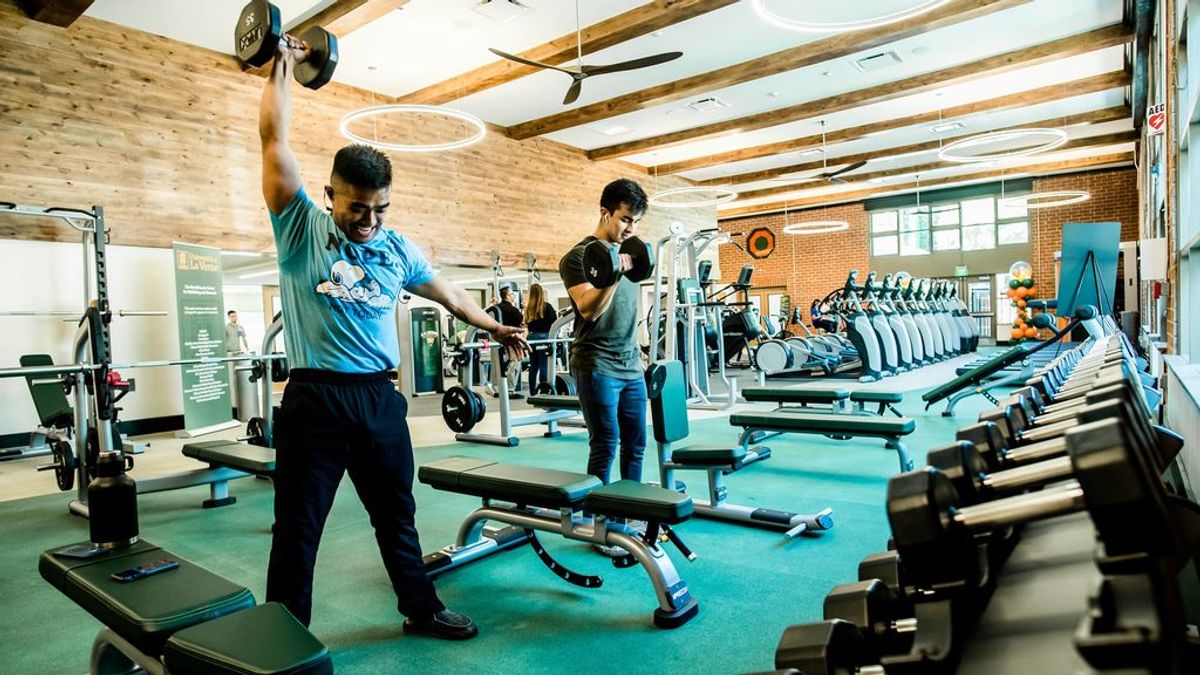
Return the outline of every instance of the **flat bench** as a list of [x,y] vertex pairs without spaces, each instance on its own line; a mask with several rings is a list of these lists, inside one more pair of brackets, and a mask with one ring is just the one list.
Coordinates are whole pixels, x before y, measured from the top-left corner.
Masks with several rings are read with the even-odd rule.
[[902,417],[895,419],[868,415],[784,412],[744,412],[730,415],[730,425],[743,427],[740,444],[749,450],[750,442],[762,439],[761,433],[773,434],[794,433],[823,435],[840,440],[863,436],[886,439],[888,448],[897,450],[902,471],[910,471],[915,466],[901,438],[915,431],[915,421],[910,418]]
[[[848,405],[853,403],[853,412],[882,415],[889,411],[898,416],[903,415],[893,406],[903,400],[903,394],[897,392],[836,390],[828,389],[803,389],[768,387],[749,387],[741,390],[741,394],[747,402],[770,402],[779,404],[781,409],[785,408],[785,404],[797,404],[804,409],[810,406],[826,406],[834,412],[849,411]],[[878,411],[867,410],[868,403],[878,405]]]
[[[640,564],[648,572],[660,604],[654,613],[654,624],[667,629],[682,625],[698,613],[698,606],[658,542],[659,531],[667,534],[685,553],[689,553],[669,526],[687,520],[693,513],[692,499],[681,493],[624,479],[605,486],[593,475],[463,457],[452,457],[419,467],[418,480],[436,489],[480,497],[485,504],[470,514],[460,528],[457,542],[425,557],[430,575],[440,574],[486,556],[530,542],[541,561],[565,581],[589,588],[601,585],[600,578],[572,572],[553,559],[537,541],[534,530],[560,534],[566,538],[622,548],[630,553],[619,567]],[[647,521],[646,534],[640,537],[626,526],[624,519]],[[504,523],[511,527],[485,531],[485,521]],[[594,514],[592,520],[575,516],[584,511]]]
[[275,449],[229,440],[212,440],[185,444],[182,448],[183,455],[211,464],[241,471],[258,476],[268,476],[274,474],[276,456]]
[[[55,549],[44,552],[39,559],[40,576],[103,624],[93,644],[90,673],[133,673],[139,667],[149,672],[164,672],[164,665],[172,675],[227,674],[285,674],[321,675],[334,672],[328,649],[278,603],[257,606],[249,589],[225,579],[142,539],[134,545],[85,559],[58,556]],[[113,573],[165,558],[180,562],[180,567],[132,582],[117,582],[110,577]]]

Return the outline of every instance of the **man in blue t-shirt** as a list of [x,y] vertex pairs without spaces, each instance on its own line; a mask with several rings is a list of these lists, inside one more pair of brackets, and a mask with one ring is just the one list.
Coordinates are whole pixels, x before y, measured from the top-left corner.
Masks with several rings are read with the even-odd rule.
[[260,105],[260,132],[263,154],[263,192],[270,214],[277,246],[287,352],[292,369],[273,438],[278,451],[275,477],[275,522],[267,582],[267,600],[282,602],[305,626],[310,623],[313,571],[322,529],[343,475],[348,471],[373,526],[383,561],[397,597],[405,631],[456,640],[474,637],[479,631],[468,617],[445,609],[426,573],[414,520],[414,458],[406,420],[407,402],[393,387],[389,374],[398,365],[398,347],[395,304],[402,290],[438,302],[456,317],[489,332],[519,359],[528,351],[522,327],[505,327],[481,310],[465,291],[439,278],[413,241],[380,226],[389,203],[391,168],[388,158],[376,149],[361,145],[344,147],[335,155],[330,183],[324,189],[325,209],[315,204],[303,190],[299,167],[288,141],[291,110],[289,87],[294,66],[305,57],[306,45],[287,35],[280,45]]

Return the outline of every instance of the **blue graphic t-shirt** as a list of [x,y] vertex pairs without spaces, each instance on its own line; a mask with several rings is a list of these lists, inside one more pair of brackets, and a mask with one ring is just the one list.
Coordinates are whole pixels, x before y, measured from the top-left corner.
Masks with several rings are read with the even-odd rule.
[[285,339],[290,366],[354,373],[378,372],[397,367],[399,354],[394,305],[401,289],[411,289],[433,280],[435,272],[417,247],[409,240],[382,227],[371,241],[361,245],[347,240],[329,214],[312,202],[302,188],[280,214],[271,214],[279,261],[282,304],[285,320]]

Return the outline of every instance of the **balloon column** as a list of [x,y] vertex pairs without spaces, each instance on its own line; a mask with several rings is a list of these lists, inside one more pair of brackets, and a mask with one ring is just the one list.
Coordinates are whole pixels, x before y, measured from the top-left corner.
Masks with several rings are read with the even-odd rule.
[[1027,339],[1036,339],[1039,330],[1030,324],[1030,311],[1027,305],[1028,301],[1037,299],[1037,289],[1032,278],[1033,268],[1028,262],[1018,261],[1011,266],[1009,271],[1010,279],[1007,293],[1012,303],[1017,309],[1011,333],[1012,339],[1017,342]]

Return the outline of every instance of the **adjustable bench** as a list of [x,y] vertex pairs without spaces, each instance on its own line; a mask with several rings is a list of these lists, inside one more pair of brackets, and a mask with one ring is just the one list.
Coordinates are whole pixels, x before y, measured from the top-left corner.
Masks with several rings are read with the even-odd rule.
[[[44,552],[39,561],[40,576],[103,624],[93,643],[89,672],[95,675],[138,672],[167,675],[265,675],[269,674],[320,675],[334,672],[328,649],[279,604],[256,605],[251,591],[143,540],[134,545],[85,559],[56,556],[56,549]],[[110,577],[113,573],[165,558],[180,562],[180,567],[131,582],[117,582]]]
[[784,530],[787,537],[792,538],[803,532],[829,529],[833,525],[831,508],[809,515],[759,507],[755,508],[729,503],[724,476],[770,456],[770,450],[763,448],[747,448],[739,446],[711,448],[689,447],[674,448],[673,443],[687,438],[689,431],[687,412],[687,398],[682,362],[672,360],[654,362],[647,371],[648,390],[654,434],[658,449],[661,485],[680,490],[686,489],[684,484],[674,478],[676,470],[705,471],[708,478],[708,501],[693,500],[695,512],[703,517]]
[[[988,392],[992,389],[1023,381],[1033,375],[1033,368],[1028,359],[1034,347],[1027,343],[1023,343],[1009,349],[960,375],[949,382],[934,388],[922,395],[922,399],[926,402],[926,409],[946,398],[950,399],[942,415],[947,417],[953,416],[955,407],[962,399],[979,394],[994,404],[998,401]],[[1000,375],[1001,371],[1015,364],[1021,364],[1017,370],[1006,375]]]
[[742,448],[749,450],[752,442],[757,442],[767,437],[788,433],[817,434],[840,440],[863,436],[886,439],[886,447],[897,450],[901,471],[911,471],[915,465],[901,438],[915,431],[915,423],[912,419],[903,417],[896,419],[870,415],[784,412],[748,412],[732,414],[730,418],[731,425],[744,428],[739,441]]
[[[612,561],[617,568],[640,564],[649,576],[659,601],[652,621],[660,628],[676,628],[697,614],[698,606],[658,540],[661,531],[689,558],[693,557],[670,527],[689,518],[693,511],[692,499],[680,493],[624,479],[605,486],[592,475],[462,457],[452,457],[419,467],[418,480],[436,489],[483,498],[483,506],[470,513],[459,528],[456,543],[424,557],[429,575],[441,574],[492,554],[529,543],[540,560],[561,579],[582,587],[594,588],[603,584],[600,577],[573,572],[551,557],[539,543],[535,530],[555,533],[569,539],[624,548],[630,554]],[[645,520],[648,528],[642,537],[626,527],[622,519]],[[484,528],[487,520],[505,524],[505,528]],[[592,513],[592,519],[581,518],[580,511]]]

